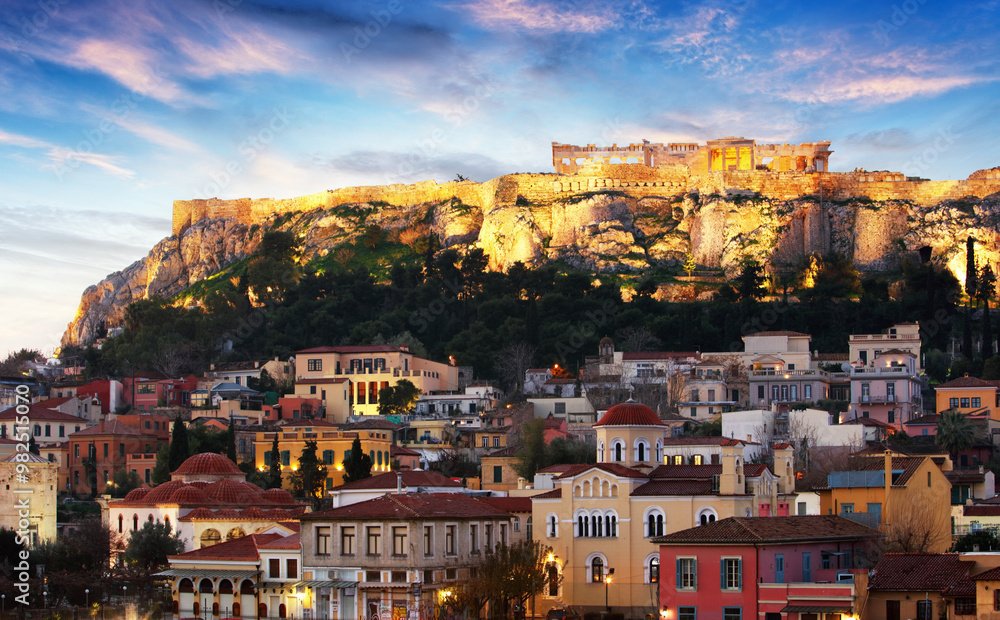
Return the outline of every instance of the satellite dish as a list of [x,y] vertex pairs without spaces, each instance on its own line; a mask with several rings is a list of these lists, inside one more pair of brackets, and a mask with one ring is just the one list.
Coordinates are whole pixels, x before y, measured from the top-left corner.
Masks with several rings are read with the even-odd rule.
[[845,362],[841,364],[842,371],[845,373],[850,373],[851,369],[852,368],[850,363],[849,362]]

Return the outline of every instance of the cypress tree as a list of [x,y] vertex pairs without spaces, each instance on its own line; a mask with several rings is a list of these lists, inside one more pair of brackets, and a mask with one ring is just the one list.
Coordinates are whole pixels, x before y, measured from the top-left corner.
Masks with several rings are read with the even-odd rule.
[[227,431],[227,457],[235,463],[237,462],[235,428],[233,418],[230,417],[229,425]]
[[170,443],[169,461],[169,468],[171,472],[175,471],[190,455],[190,450],[186,428],[178,415],[175,419]]
[[268,480],[268,488],[281,488],[282,483],[281,460],[281,456],[278,443],[278,435],[276,432],[273,442],[270,454],[270,470]]

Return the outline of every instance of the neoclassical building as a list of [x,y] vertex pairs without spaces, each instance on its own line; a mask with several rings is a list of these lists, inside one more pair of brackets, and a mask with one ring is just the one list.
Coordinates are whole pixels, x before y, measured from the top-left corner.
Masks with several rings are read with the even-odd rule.
[[295,501],[288,491],[281,489],[266,490],[245,481],[245,475],[227,456],[211,453],[202,453],[189,457],[171,476],[171,480],[152,489],[138,488],[128,493],[125,498],[115,501],[102,500],[102,514],[106,524],[113,530],[123,534],[140,529],[145,522],[163,522],[171,525],[185,543],[186,551],[200,548],[268,530],[278,524],[298,521],[298,517],[308,509],[306,505]]
[[658,613],[659,552],[652,538],[732,516],[762,516],[791,514],[785,494],[794,492],[793,451],[786,443],[774,447],[775,471],[763,464],[747,463],[743,442],[731,439],[720,443],[718,463],[665,465],[664,444],[670,430],[651,408],[629,400],[611,407],[595,426],[597,437],[597,464],[571,466],[553,480],[554,490],[532,497],[533,536],[553,549],[550,570],[554,576],[539,603],[540,613],[553,606],[571,606],[578,612],[599,611],[608,606],[632,618]]

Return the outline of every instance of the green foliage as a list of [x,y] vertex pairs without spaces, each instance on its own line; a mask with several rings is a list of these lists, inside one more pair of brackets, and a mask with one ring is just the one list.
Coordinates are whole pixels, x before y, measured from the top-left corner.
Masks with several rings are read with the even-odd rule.
[[370,456],[363,452],[359,438],[355,437],[350,451],[345,457],[343,462],[344,470],[344,483],[353,482],[370,477],[373,464]]
[[136,472],[127,470],[126,468],[122,468],[115,471],[108,489],[113,498],[123,498],[130,491],[142,486],[142,481]]
[[722,423],[721,416],[711,420],[707,421],[693,428],[691,428],[689,433],[687,423],[685,425],[686,434],[694,436],[722,436]]
[[231,416],[227,430],[227,456],[233,463],[237,463],[236,440],[234,421]]
[[952,552],[967,553],[975,551],[988,552],[1000,551],[1000,539],[992,532],[986,530],[982,530],[977,532],[972,532],[956,539],[950,550]]
[[557,436],[547,445],[544,440],[544,419],[536,418],[522,425],[522,446],[516,455],[517,461],[513,466],[518,475],[530,481],[534,478],[535,472],[555,464],[596,463],[596,444]]
[[169,453],[168,464],[170,472],[175,471],[191,454],[188,441],[187,429],[183,421],[177,416],[174,421],[169,448]]
[[1000,379],[1000,356],[994,354],[994,356],[985,361],[983,366],[983,370],[981,378],[985,380],[996,380]]
[[126,564],[146,573],[151,573],[167,565],[167,556],[183,553],[185,544],[167,524],[147,521],[141,529],[130,532],[128,544],[123,555],[123,560]]
[[0,361],[0,375],[13,376],[20,376],[29,372],[29,362],[43,362],[45,358],[39,350],[23,348],[17,351],[9,353],[3,361]]
[[170,466],[170,449],[169,445],[165,444],[160,446],[157,452],[156,461],[154,468],[151,473],[151,482],[154,486],[170,480],[171,469]]
[[298,466],[289,477],[294,492],[296,496],[305,498],[311,501],[317,510],[322,500],[325,483],[327,476],[327,468],[317,456],[317,441],[306,441],[298,460]]
[[411,413],[420,395],[420,391],[409,379],[401,379],[394,384],[381,389],[378,393],[378,415],[403,415]]
[[546,566],[546,557],[553,550],[537,541],[523,541],[510,545],[497,544],[495,548],[488,551],[477,571],[475,577],[461,584],[461,589],[469,600],[465,601],[470,606],[473,616],[477,617],[485,602],[489,601],[492,609],[500,610],[496,617],[508,617],[510,611],[514,605],[524,610],[528,599],[534,595],[541,594],[548,584]]
[[976,428],[965,415],[953,409],[942,411],[939,417],[935,438],[935,442],[948,451],[954,457],[958,452],[971,448],[976,440]]

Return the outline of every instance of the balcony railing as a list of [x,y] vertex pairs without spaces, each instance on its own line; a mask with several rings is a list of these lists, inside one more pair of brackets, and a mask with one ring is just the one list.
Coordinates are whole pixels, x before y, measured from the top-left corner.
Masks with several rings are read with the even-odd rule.
[[851,369],[851,375],[857,375],[880,374],[912,374],[909,368],[905,366],[872,366],[870,367],[860,367]]
[[957,524],[952,526],[952,536],[962,536],[978,532],[986,532],[994,535],[995,536],[1000,536],[1000,526],[994,525],[968,524],[959,525]]
[[790,370],[768,369],[751,370],[751,377],[779,377],[786,378],[813,377],[832,378],[841,373],[832,373],[818,369],[800,369]]

